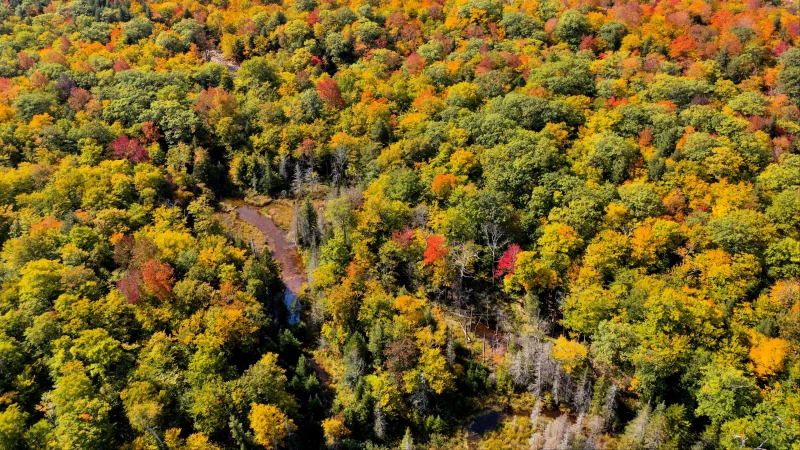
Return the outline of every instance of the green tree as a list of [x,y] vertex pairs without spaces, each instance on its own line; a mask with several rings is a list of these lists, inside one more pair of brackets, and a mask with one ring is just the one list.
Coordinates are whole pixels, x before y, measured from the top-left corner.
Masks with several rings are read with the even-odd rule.
[[781,66],[779,74],[780,80],[783,84],[785,91],[792,101],[796,103],[800,103],[800,49],[793,47],[784,52],[781,56]]
[[632,183],[618,187],[619,194],[623,204],[633,215],[637,219],[642,220],[649,217],[654,217],[660,215],[662,211],[661,200],[659,196],[650,184],[640,183]]
[[730,253],[746,252],[755,253],[762,252],[771,241],[774,234],[774,227],[762,213],[747,209],[733,211],[726,216],[713,219],[709,222],[708,226],[712,239],[722,248]]
[[108,446],[112,438],[113,425],[110,421],[111,406],[96,389],[91,380],[86,374],[84,367],[79,361],[72,361],[64,364],[60,369],[60,375],[56,381],[52,395],[57,421],[55,432],[58,447],[64,449],[94,449]]
[[718,427],[727,421],[743,417],[758,400],[755,383],[740,370],[731,367],[712,364],[703,368],[699,389],[696,394],[697,405],[696,414],[708,417],[711,421],[711,427]]
[[597,170],[602,179],[609,181],[615,184],[621,184],[629,175],[629,168],[634,159],[639,155],[637,147],[631,142],[613,133],[603,133],[592,138],[592,148],[586,160],[587,165]]
[[29,417],[29,414],[21,410],[20,406],[15,403],[8,406],[0,415],[0,446],[5,449],[14,450],[27,448],[24,439],[26,428],[26,423]]
[[615,20],[610,20],[602,25],[598,34],[608,45],[611,50],[617,50],[622,42],[622,38],[629,32],[628,27],[622,22]]
[[122,35],[125,39],[126,43],[133,44],[142,39],[149,37],[153,30],[153,25],[151,21],[143,17],[138,17],[126,23],[123,29]]
[[573,49],[577,49],[581,42],[583,37],[591,33],[590,25],[588,18],[576,10],[570,10],[563,13],[559,19],[555,30],[555,34],[560,40],[569,44]]

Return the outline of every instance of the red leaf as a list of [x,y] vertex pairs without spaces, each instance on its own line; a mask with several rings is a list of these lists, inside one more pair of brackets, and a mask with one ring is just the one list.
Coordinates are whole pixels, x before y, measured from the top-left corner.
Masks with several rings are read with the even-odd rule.
[[521,252],[520,246],[516,244],[510,244],[506,251],[500,259],[496,270],[493,277],[498,278],[506,273],[513,274],[518,254]]
[[424,254],[424,263],[429,264],[441,259],[449,253],[448,249],[446,248],[444,236],[434,235],[427,238],[427,248]]

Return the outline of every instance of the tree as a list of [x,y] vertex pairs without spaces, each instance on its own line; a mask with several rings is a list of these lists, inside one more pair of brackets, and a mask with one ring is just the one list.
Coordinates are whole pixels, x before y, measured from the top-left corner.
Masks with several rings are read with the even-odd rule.
[[134,163],[139,163],[149,161],[150,157],[146,149],[142,146],[141,146],[137,138],[131,139],[126,136],[119,136],[112,144],[113,153],[115,158],[120,159],[127,159]]
[[611,20],[604,23],[599,30],[598,34],[608,45],[611,50],[616,50],[620,47],[622,40],[629,32],[628,27],[622,22],[615,20]]
[[29,120],[33,118],[34,116],[51,112],[55,108],[56,100],[52,95],[40,92],[35,92],[18,96],[14,101],[14,107],[19,111],[23,118]]
[[629,167],[638,154],[637,148],[630,142],[613,133],[606,133],[594,136],[592,139],[593,148],[588,155],[586,162],[587,166],[595,168],[602,179],[609,181],[615,184],[619,184],[629,177]]
[[772,238],[774,231],[773,227],[762,213],[747,209],[733,211],[726,216],[711,220],[708,225],[712,238],[719,246],[730,253],[734,253],[747,251],[757,253],[764,250]]
[[380,402],[376,402],[374,410],[374,431],[377,438],[382,440],[385,437],[387,424],[382,411],[381,407]]
[[755,366],[754,370],[757,376],[764,378],[775,375],[783,370],[785,358],[787,357],[789,345],[788,342],[780,338],[762,338],[760,343],[754,346],[750,350],[750,357]]
[[[558,95],[583,95],[592,96],[595,92],[595,78],[590,67],[590,61],[582,54],[577,55],[570,52],[554,52],[552,58],[534,70],[531,77]],[[580,36],[578,42],[580,44]]]
[[415,446],[414,445],[413,437],[411,433],[410,428],[406,428],[406,429],[401,445],[402,450],[414,450]]
[[364,356],[366,346],[363,338],[360,333],[354,333],[348,340],[343,349],[344,357],[344,365],[345,373],[343,379],[345,384],[352,388],[354,388],[366,366],[366,360]]
[[442,259],[450,253],[446,246],[444,236],[433,235],[427,238],[427,247],[425,252],[423,261],[427,264],[430,264]]
[[516,268],[517,257],[522,251],[519,245],[515,244],[510,244],[498,262],[497,270],[494,273],[494,277],[497,278],[505,274],[513,274]]
[[265,83],[270,83],[274,81],[276,77],[273,68],[264,57],[254,57],[242,63],[237,74],[236,85],[241,89],[253,89],[258,87]]
[[618,304],[618,299],[613,293],[608,291],[597,285],[592,285],[588,287],[569,294],[566,298],[564,308],[564,324],[571,329],[578,331],[587,335],[592,335],[597,331],[601,322],[609,320],[615,315]]
[[779,76],[787,95],[791,98],[794,103],[800,103],[800,49],[796,48],[790,48],[781,55],[781,66]]
[[562,41],[568,43],[573,49],[577,49],[581,42],[582,38],[586,35],[590,34],[590,25],[588,19],[577,10],[569,10],[562,14],[558,21],[555,31],[555,35]]
[[173,276],[173,269],[169,264],[154,260],[149,260],[142,265],[141,271],[142,283],[145,291],[159,300],[164,301],[168,299],[172,293],[174,281]]
[[560,336],[555,342],[554,346],[552,348],[552,357],[561,363],[564,370],[568,373],[573,373],[582,365],[588,353],[586,347],[575,341],[569,340],[563,336]]
[[321,99],[328,105],[328,107],[335,110],[344,107],[345,103],[338,85],[334,79],[330,78],[321,79],[317,84],[317,90]]
[[700,388],[697,392],[697,407],[696,414],[708,417],[711,421],[711,426],[718,427],[726,421],[740,417],[756,402],[757,397],[753,381],[744,375],[742,371],[734,368],[713,364],[703,368]]
[[473,242],[466,242],[455,247],[452,257],[452,261],[456,268],[458,273],[458,284],[455,290],[457,296],[460,300],[462,294],[464,278],[470,276],[473,272],[473,263],[478,260],[478,257],[480,253],[477,245]]
[[77,361],[65,363],[60,369],[60,375],[57,380],[52,395],[56,416],[58,420],[55,432],[57,439],[57,444],[63,448],[87,449],[92,448],[107,447],[113,427],[109,419],[110,405],[99,395],[90,379],[86,374],[83,365]]
[[81,331],[78,337],[74,339],[70,353],[77,359],[82,361],[88,374],[103,380],[109,380],[114,373],[124,371],[126,359],[120,342],[113,338],[107,330],[100,328]]
[[637,219],[642,220],[648,217],[653,217],[659,215],[662,211],[661,199],[650,184],[636,183],[623,185],[619,189],[619,194],[623,204],[633,215]]
[[278,448],[282,446],[286,438],[293,427],[293,421],[287,417],[280,409],[273,405],[253,404],[248,417],[250,422],[250,426],[254,433],[256,442],[265,448],[269,450]]
[[148,37],[153,32],[153,24],[147,18],[137,17],[126,24],[123,28],[122,36],[123,36],[127,44],[131,44],[135,43],[141,39]]
[[555,287],[559,280],[558,274],[548,266],[545,262],[538,258],[536,252],[532,251],[522,251],[516,256],[515,269],[511,276],[504,279],[504,283],[507,290],[513,290],[515,286],[522,286],[527,292],[533,292],[540,288],[549,289]]
[[62,289],[62,277],[65,268],[57,261],[41,259],[27,263],[19,272],[20,276],[18,287],[18,294],[21,312],[32,317],[38,315],[49,309],[56,297]]
[[275,405],[283,411],[291,413],[297,408],[296,399],[287,392],[287,379],[284,369],[277,365],[278,355],[274,353],[265,353],[260,360],[245,371],[242,375],[234,384],[241,397],[241,403],[243,407],[252,403],[269,404]]
[[327,418],[323,420],[322,425],[326,441],[329,447],[333,448],[337,448],[341,440],[345,437],[350,434],[350,430],[345,426],[343,418],[340,414],[336,416]]
[[166,396],[166,392],[158,392],[153,383],[141,381],[131,383],[120,395],[130,424],[136,429],[140,431],[147,431],[161,444],[163,444],[159,435],[156,431],[164,408],[163,401]]
[[24,436],[26,429],[26,424],[29,414],[21,410],[19,405],[15,403],[8,406],[0,415],[0,445],[5,449],[13,450],[26,448]]

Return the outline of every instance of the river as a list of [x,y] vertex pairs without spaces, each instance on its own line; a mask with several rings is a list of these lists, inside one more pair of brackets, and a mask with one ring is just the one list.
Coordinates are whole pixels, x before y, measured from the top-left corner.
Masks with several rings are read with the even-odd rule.
[[236,211],[241,219],[254,227],[266,237],[267,244],[272,253],[273,257],[281,267],[283,281],[286,287],[284,294],[284,302],[289,312],[288,324],[297,324],[300,320],[300,307],[296,300],[302,289],[303,284],[308,280],[299,254],[295,245],[287,240],[287,233],[276,226],[271,218],[260,213],[257,208],[245,204],[240,203],[236,204]]

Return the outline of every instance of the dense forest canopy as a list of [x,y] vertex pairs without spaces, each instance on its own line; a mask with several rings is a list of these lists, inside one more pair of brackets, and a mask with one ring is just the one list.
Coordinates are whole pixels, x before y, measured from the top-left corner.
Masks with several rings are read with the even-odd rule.
[[[7,449],[516,449],[739,449],[800,450],[800,65],[800,19],[797,2],[776,0],[275,0],[2,0],[0,12],[0,448]],[[289,323],[280,266],[253,242],[258,233],[230,212],[229,198],[284,205],[272,218],[287,225],[310,278],[300,298],[301,322]]]

